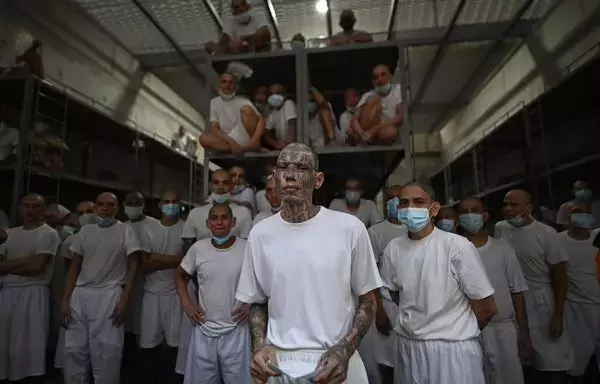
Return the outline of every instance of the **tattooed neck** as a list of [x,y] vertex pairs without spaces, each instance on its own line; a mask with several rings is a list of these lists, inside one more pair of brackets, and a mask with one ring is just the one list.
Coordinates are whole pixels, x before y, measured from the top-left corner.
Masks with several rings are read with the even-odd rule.
[[313,218],[320,210],[320,206],[316,206],[309,202],[303,202],[301,203],[284,203],[282,211],[282,218],[286,221],[293,223],[299,223],[307,221]]

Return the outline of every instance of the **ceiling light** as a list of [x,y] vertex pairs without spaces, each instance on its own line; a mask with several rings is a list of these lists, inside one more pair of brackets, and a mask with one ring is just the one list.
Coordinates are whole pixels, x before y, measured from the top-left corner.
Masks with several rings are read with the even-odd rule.
[[327,1],[325,0],[318,0],[315,7],[317,12],[322,14],[327,12],[328,10]]

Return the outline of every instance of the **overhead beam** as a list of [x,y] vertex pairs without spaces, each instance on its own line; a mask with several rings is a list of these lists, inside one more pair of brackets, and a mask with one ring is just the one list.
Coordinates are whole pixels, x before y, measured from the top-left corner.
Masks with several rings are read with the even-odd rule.
[[277,45],[279,49],[283,48],[281,36],[275,9],[273,4],[271,0],[264,0],[264,6],[267,11],[268,16],[271,24],[273,28],[277,41]]
[[183,50],[169,33],[160,25],[143,5],[137,0],[132,0],[136,6],[145,17],[159,32],[170,44],[184,62],[189,68],[193,75],[203,84],[207,84],[207,78],[188,57]]
[[327,8],[326,16],[327,32],[329,38],[331,38],[333,34],[333,24],[332,19],[331,2],[330,0],[326,0]]
[[437,70],[445,55],[448,44],[448,39],[452,33],[461,14],[466,4],[466,0],[461,0],[456,9],[448,25],[441,43],[438,46],[433,59],[430,61],[425,73],[425,75],[414,97],[411,101],[411,106],[414,105],[420,104],[426,92],[430,85]]
[[221,18],[218,13],[216,9],[210,0],[203,0],[204,5],[208,11],[210,16],[213,21],[217,26],[219,32],[223,32],[224,25]]
[[399,0],[392,0],[390,8],[389,18],[388,19],[387,40],[391,40],[393,36],[394,29],[396,20],[396,15],[399,2]]
[[452,100],[447,109],[442,113],[439,116],[428,130],[428,133],[435,131],[448,117],[451,112],[455,109],[458,104],[464,102],[463,98],[478,82],[485,69],[487,64],[501,47],[503,40],[507,38],[510,34],[510,32],[517,24],[521,18],[527,11],[535,0],[526,0],[513,16],[510,23],[502,34],[496,38],[494,44],[489,49],[484,57],[475,69],[463,86]]

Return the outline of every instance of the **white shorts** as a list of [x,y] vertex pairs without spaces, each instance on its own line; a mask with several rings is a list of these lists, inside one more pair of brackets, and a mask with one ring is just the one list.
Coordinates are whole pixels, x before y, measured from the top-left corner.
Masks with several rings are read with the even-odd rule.
[[32,285],[30,286],[7,287],[0,288],[0,380],[17,381],[29,377],[45,375],[46,345],[49,331],[50,313],[49,305],[50,295],[48,285]]
[[553,292],[552,288],[548,288],[531,291],[525,291],[524,295],[529,325],[530,335],[533,348],[533,359],[534,367],[540,371],[570,371],[574,366],[574,357],[565,323],[562,335],[558,338],[550,338],[549,323],[555,309]]
[[182,313],[182,309],[178,294],[162,295],[150,293],[145,293],[142,304],[142,314],[140,340],[140,348],[154,348],[160,345],[164,340],[171,347],[179,347]]
[[110,318],[122,294],[122,287],[95,288],[75,287],[70,302],[71,314],[73,319],[65,332],[65,357],[64,366],[66,383],[86,383],[88,379],[88,367],[91,366],[95,383],[119,383],[120,370],[124,341],[124,326],[115,326]]
[[399,384],[485,384],[483,369],[483,358],[479,339],[459,341],[425,340],[417,340],[409,339],[396,335],[397,349],[394,370],[394,383]]
[[251,141],[251,139],[243,125],[240,115],[240,121],[228,135],[230,137],[240,145],[240,146],[245,147],[250,145]]
[[[283,369],[286,364],[289,368],[290,362],[302,370],[303,375],[314,373],[321,356],[326,351],[320,350],[277,350],[276,353],[279,367]],[[369,383],[367,374],[361,358],[358,352],[355,352],[349,361],[347,375],[347,381],[343,384],[367,384]],[[268,384],[296,384],[305,382],[298,379],[294,379],[295,375],[291,377],[286,375],[284,376],[272,377],[268,379]]]
[[[181,318],[180,335],[180,339],[175,370],[177,374],[184,375],[186,369],[187,359],[188,350],[192,333],[193,327],[187,315],[184,313]],[[195,285],[190,281],[188,284],[188,293],[191,299],[195,301],[198,296],[195,289]]]
[[571,344],[577,348],[573,348],[575,363],[575,368],[569,372],[570,375],[577,376],[582,376],[585,372],[591,356],[595,354],[598,366],[600,367],[600,305],[594,304],[585,304],[575,303],[567,300],[565,304],[565,315],[567,327]]
[[482,331],[481,336],[483,348],[484,364],[484,368],[487,384],[524,384],[523,373],[518,350],[518,330],[516,324],[512,322],[504,322],[502,323],[490,323]]
[[[386,336],[378,332],[376,333],[375,348],[375,359],[378,364],[390,367],[393,367],[394,363],[394,351],[396,347],[395,338],[396,333],[392,330],[388,336]],[[382,304],[384,311],[393,325],[398,315],[398,306],[390,299],[389,299],[384,296],[382,298]]]
[[185,372],[184,384],[248,384],[252,382],[250,374],[250,365],[251,357],[249,328],[245,325],[236,327],[228,333],[217,337],[206,336],[199,327],[194,327],[190,341]]

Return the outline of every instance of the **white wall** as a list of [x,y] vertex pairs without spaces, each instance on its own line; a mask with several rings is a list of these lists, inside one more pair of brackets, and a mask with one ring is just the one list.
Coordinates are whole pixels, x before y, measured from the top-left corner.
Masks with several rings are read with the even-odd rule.
[[42,55],[47,79],[73,89],[73,97],[101,111],[117,121],[145,132],[166,144],[180,124],[197,136],[205,127],[205,118],[155,76],[145,71],[131,55],[78,8],[65,0],[5,0],[0,2],[0,40],[5,40],[6,44],[1,54],[4,62],[6,57],[13,57],[28,47],[33,38],[43,41]]
[[[440,167],[447,165],[500,125],[505,116],[513,114],[547,90],[559,83],[576,66],[569,66],[572,62],[596,46],[600,40],[600,29],[598,21],[600,17],[600,3],[596,0],[563,0],[528,40],[529,44],[523,45],[489,80],[474,99],[455,116],[441,131],[442,163]],[[534,43],[537,47],[535,56],[530,48]]]

